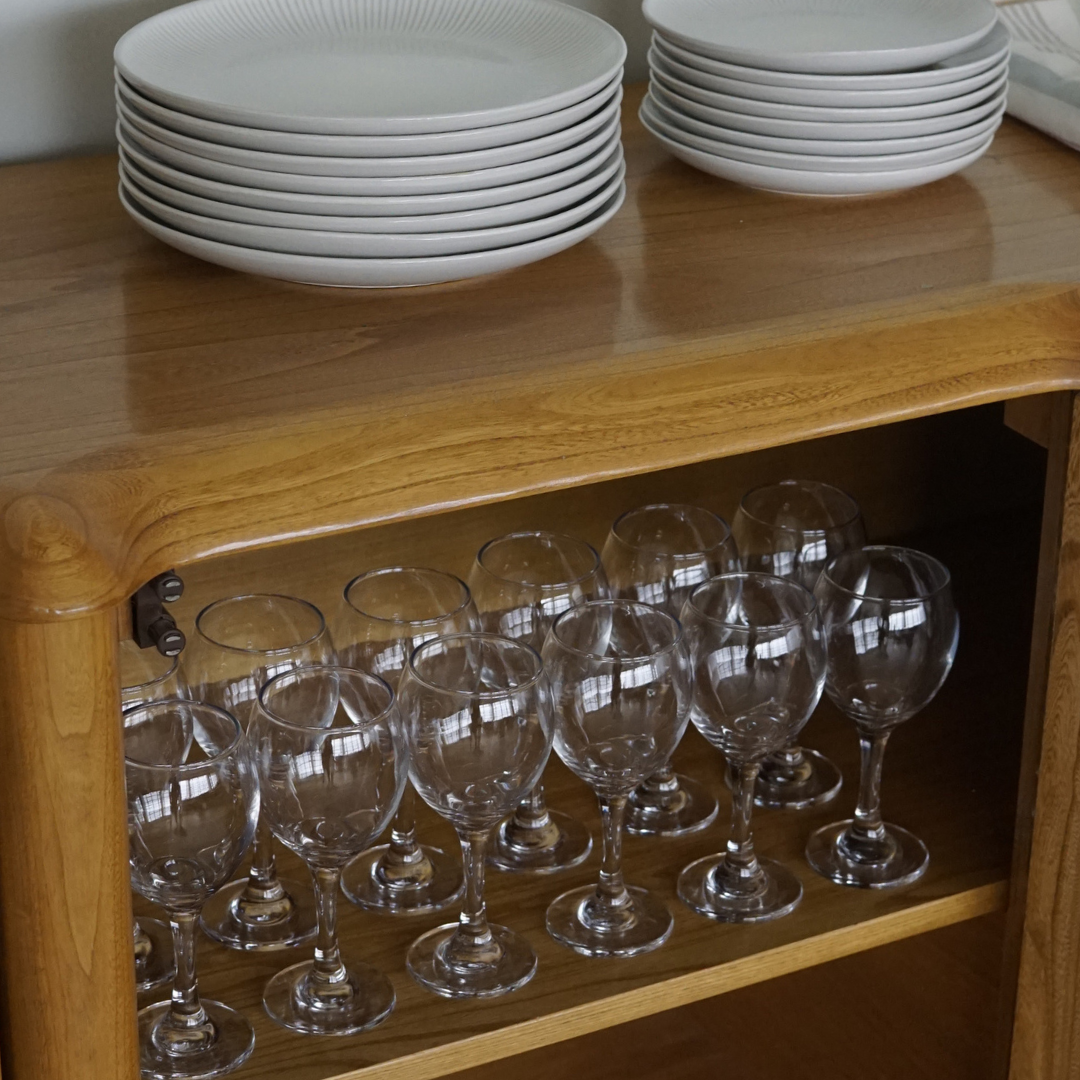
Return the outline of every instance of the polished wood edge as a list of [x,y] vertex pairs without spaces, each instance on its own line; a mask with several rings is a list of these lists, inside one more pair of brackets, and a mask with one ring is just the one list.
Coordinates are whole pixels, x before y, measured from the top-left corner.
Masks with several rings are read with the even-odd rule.
[[272,431],[195,433],[180,446],[174,436],[88,457],[69,470],[55,470],[25,486],[0,485],[0,619],[50,622],[118,605],[144,581],[174,565],[223,554],[697,462],[1028,394],[1080,387],[1080,289],[1042,283],[939,296],[927,304],[934,313],[877,309],[844,328],[825,326],[781,340],[764,330],[657,348],[619,361],[618,380],[612,380],[608,360],[582,359],[555,387],[510,377],[484,382],[485,414],[472,439],[456,442],[463,404],[456,392],[417,390],[415,401],[396,401],[392,416],[377,399],[334,414],[281,423]]
[[661,1012],[935,929],[1005,909],[1009,884],[1002,880],[819,935],[809,949],[806,940],[747,956],[738,960],[566,1010],[366,1068],[337,1074],[326,1080],[426,1080]]

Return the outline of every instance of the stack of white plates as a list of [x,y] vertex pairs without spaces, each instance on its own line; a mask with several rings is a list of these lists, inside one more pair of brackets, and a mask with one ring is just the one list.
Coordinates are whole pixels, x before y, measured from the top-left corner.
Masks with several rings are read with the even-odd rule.
[[793,194],[858,195],[910,187],[936,180],[967,167],[987,150],[1004,113],[1010,37],[987,0],[646,0],[643,10],[654,31],[650,53],[651,85],[640,112],[642,122],[675,156],[707,172],[757,188]]
[[403,286],[453,280],[520,266],[563,250],[596,231],[617,211],[625,195],[619,112],[625,43],[609,25],[585,12],[548,0],[198,0],[151,17],[123,36],[115,49],[121,201],[143,228],[181,251],[236,269],[291,280],[339,286]]

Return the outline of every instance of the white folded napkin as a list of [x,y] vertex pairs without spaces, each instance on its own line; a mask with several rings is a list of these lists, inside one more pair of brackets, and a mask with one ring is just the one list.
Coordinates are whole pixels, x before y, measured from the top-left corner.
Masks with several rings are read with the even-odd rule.
[[998,10],[1012,37],[1012,49],[1009,69],[1008,112],[1076,149],[1080,149],[1080,0],[1022,0],[1022,2],[1001,4]]

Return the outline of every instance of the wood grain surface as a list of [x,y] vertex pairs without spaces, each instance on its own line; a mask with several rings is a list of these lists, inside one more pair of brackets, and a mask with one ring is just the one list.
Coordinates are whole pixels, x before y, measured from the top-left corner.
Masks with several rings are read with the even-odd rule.
[[640,89],[628,93],[624,116],[630,192],[625,208],[596,237],[559,256],[506,275],[393,293],[318,289],[238,275],[177,253],[144,234],[122,214],[115,195],[115,157],[0,169],[0,615],[45,621],[117,603],[158,570],[203,556],[693,462],[986,401],[1080,385],[1080,162],[1072,151],[1008,121],[988,154],[962,175],[888,198],[832,201],[783,198],[721,182],[673,161],[640,127],[634,112]]

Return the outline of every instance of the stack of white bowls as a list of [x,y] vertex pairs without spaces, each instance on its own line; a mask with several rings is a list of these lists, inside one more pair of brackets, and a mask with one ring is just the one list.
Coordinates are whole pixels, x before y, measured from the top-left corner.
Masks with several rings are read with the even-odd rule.
[[546,0],[198,0],[153,16],[124,35],[114,50],[122,203],[145,230],[184,252],[239,270],[296,281],[339,286],[403,286],[454,280],[520,266],[563,250],[596,231],[619,209],[625,193],[619,110],[625,43],[612,27],[583,11]]
[[990,0],[644,0],[643,10],[654,31],[649,57],[651,82],[639,115],[643,123],[675,156],[707,172],[757,188],[802,195],[859,195],[906,188],[940,179],[970,165],[988,149],[1005,109],[1009,38]]

